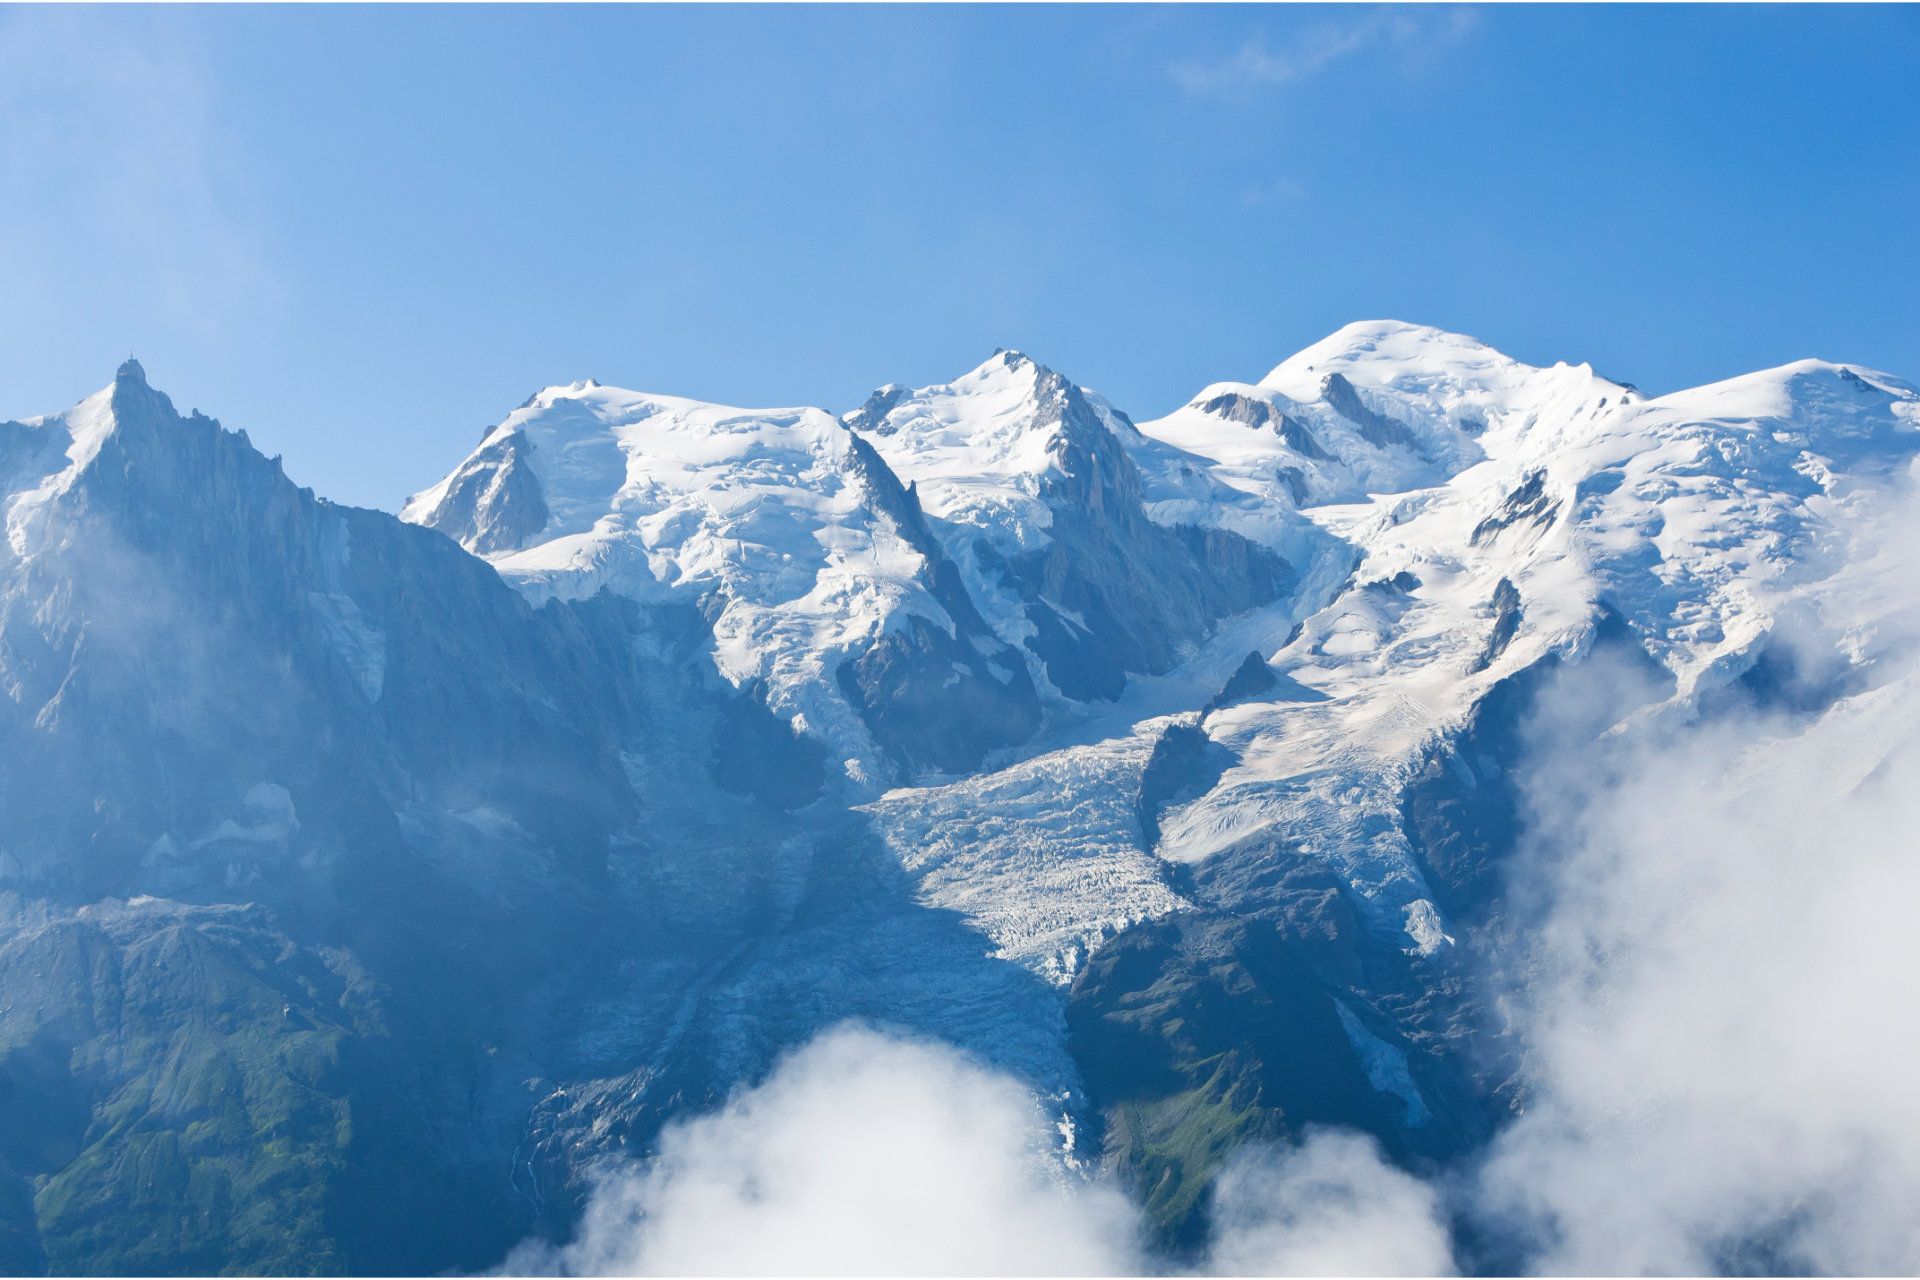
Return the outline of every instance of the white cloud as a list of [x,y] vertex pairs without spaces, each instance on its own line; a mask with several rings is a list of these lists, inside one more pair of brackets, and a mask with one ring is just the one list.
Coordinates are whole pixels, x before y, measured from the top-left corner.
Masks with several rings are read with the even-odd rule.
[[1436,1189],[1388,1163],[1370,1138],[1337,1130],[1311,1133],[1300,1147],[1288,1150],[1256,1149],[1243,1152],[1222,1174],[1216,1188],[1210,1270],[1220,1275],[1419,1276],[1449,1274],[1453,1269],[1450,1242]]
[[1295,204],[1306,198],[1307,189],[1304,183],[1285,177],[1274,177],[1256,183],[1246,188],[1242,194],[1242,204],[1244,208],[1254,209]]
[[507,1271],[552,1269],[589,1274],[1112,1274],[1138,1270],[1135,1211],[1117,1190],[1082,1179],[1057,1160],[1055,1125],[1029,1092],[949,1049],[848,1027],[825,1034],[782,1064],[767,1081],[713,1114],[669,1129],[657,1158],[645,1171],[611,1176],[591,1201],[578,1239],[553,1256],[525,1252],[508,1261]]
[[1824,651],[1864,642],[1906,670],[1808,726],[1758,719],[1672,733],[1645,726],[1610,764],[1586,751],[1536,794],[1536,839],[1571,851],[1546,874],[1551,911],[1527,961],[1534,976],[1519,996],[1530,1083],[1527,1111],[1497,1142],[1481,1182],[1482,1213],[1514,1233],[1526,1258],[1543,1271],[1707,1273],[1729,1268],[1882,1273],[1920,1272],[1920,1093],[1912,1081],[1920,1046],[1911,922],[1920,903],[1920,687],[1893,618],[1919,596],[1903,556],[1885,551],[1916,544],[1907,518],[1863,530],[1855,562],[1870,571],[1857,617],[1830,618]]

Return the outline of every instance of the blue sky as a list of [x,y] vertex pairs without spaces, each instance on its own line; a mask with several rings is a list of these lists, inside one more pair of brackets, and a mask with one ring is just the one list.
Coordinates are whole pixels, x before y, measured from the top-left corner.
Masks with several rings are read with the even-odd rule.
[[482,431],[539,386],[581,377],[733,403],[853,406],[878,383],[945,381],[1003,345],[1021,347],[1142,418],[1166,412],[1211,380],[1249,378],[1349,319],[1390,316],[1464,330],[1533,362],[1578,359],[1656,392],[1813,354],[1920,376],[1920,7],[1319,8],[251,8],[0,9],[0,417],[59,409],[102,383],[130,350],[183,408],[196,404],[285,458],[294,477],[339,500],[390,508],[461,458]]

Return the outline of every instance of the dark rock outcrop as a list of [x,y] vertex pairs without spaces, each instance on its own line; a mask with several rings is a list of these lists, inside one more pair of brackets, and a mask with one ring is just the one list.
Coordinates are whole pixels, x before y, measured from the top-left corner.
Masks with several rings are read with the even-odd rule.
[[1060,692],[1078,700],[1117,698],[1129,674],[1160,674],[1172,668],[1182,644],[1206,638],[1218,620],[1280,598],[1296,580],[1291,566],[1268,549],[1223,529],[1157,523],[1144,512],[1139,472],[1079,389],[1048,370],[1039,382],[1038,427],[1057,426],[1056,469],[1047,474],[1040,495],[1054,516],[1045,547],[1003,560],[981,543],[977,552],[984,566],[1026,600],[1025,615],[1036,631],[1027,642]]

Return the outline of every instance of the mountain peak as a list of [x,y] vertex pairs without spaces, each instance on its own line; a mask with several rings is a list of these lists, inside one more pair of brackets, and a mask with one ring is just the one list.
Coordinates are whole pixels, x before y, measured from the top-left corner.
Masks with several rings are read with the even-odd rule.
[[118,367],[113,383],[104,390],[105,401],[116,418],[153,416],[163,420],[171,420],[176,414],[170,398],[148,382],[144,369],[138,360],[130,356]]
[[1038,402],[1048,394],[1063,391],[1070,385],[1063,377],[1018,349],[998,347],[987,359],[949,382],[917,388],[891,382],[876,389],[861,406],[841,416],[841,421],[856,431],[888,436],[915,424],[947,430],[962,429],[982,414],[997,421],[1024,414],[1023,422],[1031,419]]
[[979,384],[1004,381],[1009,375],[1024,382],[1035,382],[1053,373],[1047,367],[1018,349],[1000,347],[987,359],[947,385],[952,388],[975,387]]
[[1703,419],[1730,418],[1769,419],[1809,413],[1823,425],[1831,427],[1865,418],[1879,420],[1909,431],[1908,421],[1920,426],[1920,391],[1900,378],[1864,367],[1816,359],[1804,359],[1665,394],[1648,402],[1651,407],[1682,416]]
[[1371,343],[1410,339],[1423,342],[1444,342],[1462,340],[1480,346],[1475,339],[1434,326],[1391,318],[1357,320],[1342,326],[1322,342]]
[[1508,357],[1475,338],[1429,326],[1388,319],[1354,321],[1280,363],[1261,380],[1261,386],[1294,394],[1318,386],[1328,374],[1339,372],[1360,383],[1387,383],[1409,371],[1429,373],[1448,368],[1475,370],[1518,365]]

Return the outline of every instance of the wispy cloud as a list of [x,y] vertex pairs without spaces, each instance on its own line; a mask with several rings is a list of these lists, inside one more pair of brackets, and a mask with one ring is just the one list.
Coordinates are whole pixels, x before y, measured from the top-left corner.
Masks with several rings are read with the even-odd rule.
[[[13,197],[0,203],[0,278],[15,301],[0,335],[24,339],[68,327],[75,343],[98,339],[103,311],[115,317],[129,341],[155,331],[217,341],[257,322],[276,292],[263,238],[246,212],[245,170],[239,144],[227,128],[198,51],[163,14],[134,11],[12,9],[0,14],[0,187]],[[34,333],[7,332],[22,323]]]
[[1458,40],[1472,29],[1477,20],[1474,10],[1463,8],[1439,8],[1431,10],[1375,9],[1343,21],[1321,23],[1283,38],[1263,29],[1252,33],[1232,52],[1216,56],[1186,58],[1172,64],[1168,70],[1176,85],[1196,96],[1243,97],[1259,91],[1312,79],[1341,61],[1370,50],[1387,48],[1409,53],[1425,53]]
[[1307,198],[1308,190],[1305,184],[1297,180],[1282,176],[1267,179],[1248,186],[1242,194],[1242,206],[1248,209],[1257,209],[1295,204]]

